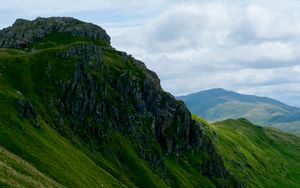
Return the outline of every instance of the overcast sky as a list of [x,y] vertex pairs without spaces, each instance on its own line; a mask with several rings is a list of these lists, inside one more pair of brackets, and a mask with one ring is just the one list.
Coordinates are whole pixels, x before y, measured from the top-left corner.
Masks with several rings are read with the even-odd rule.
[[6,27],[12,24],[16,18],[34,19],[38,16],[72,16],[85,21],[92,22],[101,26],[106,30],[112,38],[112,45],[118,49],[124,51],[145,62],[147,66],[159,75],[163,88],[175,95],[182,95],[206,89],[219,87],[247,94],[252,94],[271,97],[292,105],[300,106],[300,0],[289,0],[285,1],[279,0],[245,0],[241,1],[231,0],[150,0],[146,2],[139,0],[53,0],[49,1],[33,0],[0,0],[0,28]]

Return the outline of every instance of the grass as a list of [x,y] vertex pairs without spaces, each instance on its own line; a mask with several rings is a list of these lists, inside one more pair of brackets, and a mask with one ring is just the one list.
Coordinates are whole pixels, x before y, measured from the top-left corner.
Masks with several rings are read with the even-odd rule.
[[256,126],[245,119],[232,120],[232,119],[214,123],[211,128],[217,135],[216,144],[225,162],[225,164],[230,173],[239,179],[248,187],[299,187],[300,183],[300,165],[299,161],[300,155],[300,138],[295,136],[275,129]]
[[98,40],[93,40],[88,38],[80,37],[75,37],[69,34],[65,33],[62,33],[55,32],[48,34],[48,35],[40,40],[36,41],[36,42],[29,45],[25,50],[28,51],[34,51],[51,48],[57,48],[58,46],[62,47],[69,44],[75,43],[79,41],[83,42],[91,42],[95,44],[100,46],[104,46],[108,47],[110,45],[105,42],[106,41]]
[[171,183],[172,187],[197,187],[201,186],[202,187],[215,187],[215,186],[212,181],[205,177],[194,168],[193,165],[188,163],[188,160],[179,159],[171,158],[167,158],[166,161],[166,165],[169,172],[172,178],[172,182]]
[[63,186],[55,181],[54,181],[39,171],[33,166],[28,163],[21,158],[13,154],[4,148],[0,146],[0,187],[19,187],[24,186],[29,187],[37,187],[35,188],[44,187],[63,187]]

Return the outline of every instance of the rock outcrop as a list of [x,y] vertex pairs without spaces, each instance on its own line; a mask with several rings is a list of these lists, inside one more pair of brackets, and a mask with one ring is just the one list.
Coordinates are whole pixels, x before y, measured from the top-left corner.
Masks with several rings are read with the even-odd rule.
[[[128,56],[123,56],[125,61],[133,63],[141,72],[137,73],[131,70],[127,70],[119,75],[109,75],[109,66],[103,62],[103,56],[101,48],[92,44],[87,44],[70,48],[58,55],[63,58],[69,58],[78,57],[78,61],[75,66],[72,80],[59,82],[59,86],[62,92],[57,104],[62,113],[65,113],[75,119],[73,127],[77,129],[83,126],[94,127],[87,125],[86,119],[90,119],[89,123],[106,123],[106,127],[97,127],[89,131],[96,133],[104,133],[106,129],[116,129],[133,138],[138,143],[144,140],[151,139],[145,137],[153,137],[147,132],[150,131],[167,154],[179,154],[196,147],[199,146],[201,133],[199,126],[191,118],[191,114],[183,103],[178,103],[172,95],[163,91],[159,83],[160,82],[156,74],[146,69],[144,64]],[[100,139],[101,134],[95,134],[96,139]],[[93,75],[102,75],[101,80]],[[145,124],[149,124],[149,120],[152,126],[146,127]],[[143,136],[146,138],[138,138],[138,136]]]
[[40,126],[37,120],[37,115],[36,111],[31,102],[25,99],[19,99],[17,102],[17,108],[19,115],[21,118],[22,119],[26,119],[32,122],[35,127],[37,128],[41,127]]
[[0,48],[15,48],[20,49],[26,47],[36,41],[43,38],[48,34],[55,32],[60,33],[68,33],[74,36],[82,37],[86,37],[91,39],[95,39],[102,40],[109,44],[110,44],[110,38],[107,34],[105,30],[98,26],[90,23],[86,23],[73,18],[63,17],[58,17],[42,18],[40,17],[32,21],[21,19],[17,19],[15,23],[10,27],[4,29],[0,31]]

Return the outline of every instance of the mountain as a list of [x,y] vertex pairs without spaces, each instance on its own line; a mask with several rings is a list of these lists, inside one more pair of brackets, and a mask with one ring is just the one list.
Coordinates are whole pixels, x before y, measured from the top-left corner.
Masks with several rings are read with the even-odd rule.
[[[242,125],[235,128],[224,126],[227,131],[219,131],[217,127],[191,114],[184,103],[162,89],[159,78],[142,63],[124,52],[120,52],[111,46],[110,39],[105,30],[98,26],[69,17],[52,17],[50,18],[38,18],[32,21],[19,19],[11,26],[0,31],[0,187],[175,187],[248,187],[268,184],[282,186],[276,181],[288,178],[285,185],[297,187],[299,183],[298,172],[293,171],[298,165],[295,161],[300,157],[300,140],[292,135],[276,132],[272,138],[256,143],[260,139],[265,139],[261,132],[253,132],[248,142],[257,144],[260,149],[264,149],[257,159],[258,166],[253,166],[247,170],[251,177],[244,175],[244,169],[231,163],[235,160],[240,165],[239,141],[249,136],[247,131],[243,132]],[[270,166],[269,162],[282,162],[285,172],[280,174],[275,173],[282,169],[282,165],[272,165],[274,172],[263,174]],[[282,153],[273,160],[268,156],[262,157],[268,150]],[[253,145],[245,145],[243,152],[252,151]],[[258,128],[247,121],[250,130]],[[230,134],[236,135],[236,141],[231,142]],[[240,120],[232,120],[235,124],[240,124]],[[228,152],[226,146],[231,146]],[[221,141],[227,139],[226,143]]]
[[98,26],[71,18],[60,17],[38,18],[32,21],[19,19],[11,26],[0,31],[0,137],[1,154],[0,177],[1,186],[51,187],[196,187],[200,185],[211,187],[223,183],[230,185],[232,180],[214,146],[201,129],[201,123],[192,120],[190,113],[184,104],[178,101],[170,94],[162,90],[159,79],[155,73],[147,69],[143,63],[126,54],[111,47],[110,38],[104,30]]
[[186,96],[181,96],[177,99],[183,100],[191,111],[191,112],[199,115],[211,122],[223,120],[231,118],[239,118],[243,117],[258,125],[268,125],[280,128],[280,129],[294,133],[300,135],[300,109],[296,107],[289,106],[283,103],[273,99],[265,97],[260,97],[252,95],[245,95],[222,89],[218,88],[199,92],[191,94]]

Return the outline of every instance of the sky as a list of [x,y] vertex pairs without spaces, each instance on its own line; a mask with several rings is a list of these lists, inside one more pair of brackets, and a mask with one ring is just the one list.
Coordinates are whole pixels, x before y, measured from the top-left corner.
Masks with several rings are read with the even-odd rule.
[[105,29],[112,38],[112,45],[119,50],[124,51],[145,63],[148,68],[156,72],[161,80],[163,88],[174,95],[182,95],[213,88],[222,88],[246,94],[251,94],[270,97],[294,106],[300,106],[300,2],[296,0],[245,0],[241,1],[231,0],[150,0],[146,1],[134,0],[53,0],[49,1],[33,0],[0,0],[0,29],[12,25],[16,18],[34,19],[39,16],[43,17],[56,16],[71,16],[81,20],[94,23]]

